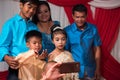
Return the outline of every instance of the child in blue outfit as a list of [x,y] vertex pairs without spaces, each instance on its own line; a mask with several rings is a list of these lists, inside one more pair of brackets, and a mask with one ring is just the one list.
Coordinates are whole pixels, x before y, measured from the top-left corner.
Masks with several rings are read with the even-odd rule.
[[8,78],[7,80],[18,80],[17,76],[19,71],[14,68],[18,66],[18,61],[13,59],[15,58],[14,57],[18,55],[19,53],[27,51],[29,49],[26,47],[26,43],[24,37],[25,33],[31,30],[36,30],[38,29],[35,24],[34,25],[30,19],[30,17],[34,15],[36,11],[38,1],[36,0],[20,0],[20,10],[19,14],[16,15],[10,19],[3,25],[2,30],[0,34],[0,61],[6,60],[5,61],[8,63],[9,67],[9,71]]
[[66,27],[65,30],[67,34],[68,38],[66,46],[66,50],[67,48],[70,52],[71,51],[73,57],[76,62],[80,62],[81,65],[80,68],[81,69],[79,73],[79,78],[84,80],[85,79],[87,78],[85,77],[86,75],[88,80],[92,80],[94,78],[97,80],[101,79],[100,78],[100,47],[101,43],[100,38],[98,34],[98,32],[95,25],[91,24],[87,22],[86,21],[87,13],[87,9],[84,5],[80,4],[77,5],[75,5],[72,10],[72,14],[74,21],[74,23]]

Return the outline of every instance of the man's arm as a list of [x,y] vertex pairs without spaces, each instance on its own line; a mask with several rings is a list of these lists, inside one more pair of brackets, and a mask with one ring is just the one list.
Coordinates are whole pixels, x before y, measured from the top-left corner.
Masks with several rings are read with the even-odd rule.
[[100,46],[98,46],[94,48],[95,56],[96,65],[95,78],[98,80],[100,79],[100,64],[101,52]]

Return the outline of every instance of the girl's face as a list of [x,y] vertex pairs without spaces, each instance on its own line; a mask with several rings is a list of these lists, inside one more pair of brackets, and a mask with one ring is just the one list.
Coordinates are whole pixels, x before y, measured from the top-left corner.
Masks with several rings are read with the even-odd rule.
[[42,42],[40,38],[36,37],[31,37],[27,43],[27,46],[31,49],[29,50],[34,50],[38,52],[40,49],[41,51],[42,46]]
[[64,47],[66,43],[66,36],[63,34],[52,34],[54,35],[53,38],[53,42],[56,48],[60,50],[64,49]]
[[20,14],[23,18],[28,19],[34,15],[36,11],[37,5],[32,4],[28,2],[24,3],[26,4],[20,3],[20,11],[21,9]]
[[47,6],[45,5],[41,5],[40,7],[39,5],[38,17],[39,21],[44,22],[45,22],[49,21],[51,14]]

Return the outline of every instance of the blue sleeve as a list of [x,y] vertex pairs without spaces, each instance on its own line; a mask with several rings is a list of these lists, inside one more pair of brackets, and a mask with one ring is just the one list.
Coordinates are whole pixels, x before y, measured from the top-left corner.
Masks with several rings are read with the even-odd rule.
[[100,46],[102,44],[101,41],[97,28],[95,31],[94,42],[94,46]]
[[10,45],[12,41],[12,30],[11,32],[12,28],[11,30],[12,24],[11,26],[10,22],[7,22],[3,25],[2,30],[0,33],[0,61],[2,61],[5,55],[10,53],[9,52]]
[[70,49],[71,51],[70,47],[71,49],[70,45],[69,36],[68,38],[69,33],[68,35],[66,27],[64,29],[66,31],[67,35],[67,39],[65,47],[65,50],[67,50],[71,52]]

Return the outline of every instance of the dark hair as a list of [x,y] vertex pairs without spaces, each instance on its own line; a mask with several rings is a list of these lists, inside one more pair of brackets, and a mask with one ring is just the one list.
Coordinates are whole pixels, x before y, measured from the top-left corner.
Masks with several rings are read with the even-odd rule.
[[39,0],[20,0],[19,2],[23,3],[24,4],[28,2],[30,2],[32,4],[38,5]]
[[72,10],[72,14],[74,14],[75,11],[81,12],[85,12],[86,16],[87,14],[87,8],[82,4],[78,4],[74,6]]
[[[64,34],[67,39],[67,35],[65,31],[66,30],[64,30],[60,27],[61,26],[56,24],[52,26],[51,29],[51,38],[53,41],[54,35],[55,34]],[[55,30],[55,28],[56,28],[56,29]]]
[[27,32],[25,36],[26,43],[27,42],[28,42],[31,37],[36,37],[42,39],[42,35],[39,31],[35,30],[30,30],[32,31]]
[[[32,18],[32,20],[36,25],[39,20],[38,18],[39,8],[42,4],[43,5],[47,6],[49,11],[51,12],[50,6],[49,5],[47,1],[39,1],[38,4],[38,6],[35,14]],[[52,21],[51,14],[50,17],[49,21]]]

